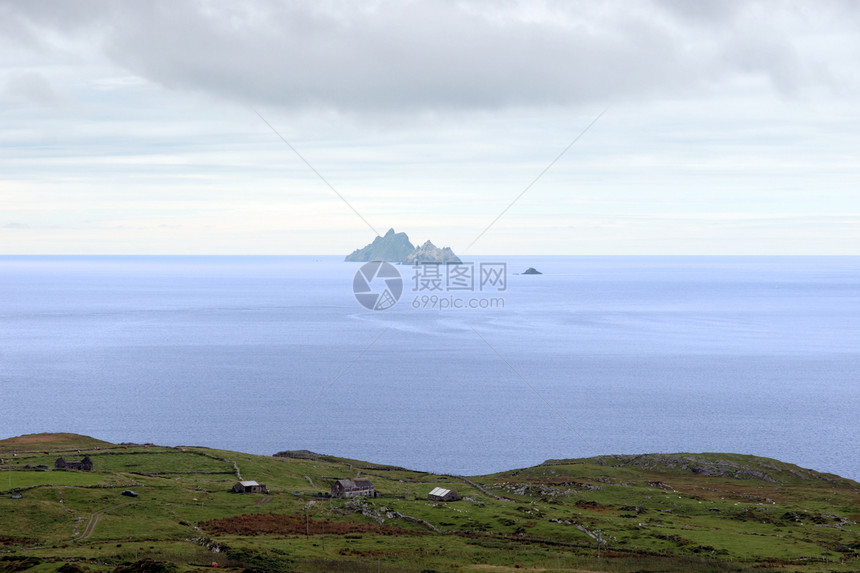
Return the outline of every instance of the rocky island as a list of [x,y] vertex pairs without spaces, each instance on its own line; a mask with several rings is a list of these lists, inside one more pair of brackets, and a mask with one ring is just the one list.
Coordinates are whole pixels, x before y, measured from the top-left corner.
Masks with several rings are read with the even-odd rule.
[[392,227],[383,237],[377,236],[371,243],[360,249],[356,250],[344,259],[348,262],[364,262],[375,261],[394,262],[411,265],[422,264],[444,264],[449,263],[458,264],[462,261],[456,256],[450,247],[438,248],[429,240],[418,248],[414,247],[404,232],[396,233]]
[[455,255],[450,247],[438,248],[432,242],[428,240],[422,246],[415,249],[411,254],[407,256],[403,263],[413,265],[417,264],[436,263],[451,263],[458,264],[462,261]]

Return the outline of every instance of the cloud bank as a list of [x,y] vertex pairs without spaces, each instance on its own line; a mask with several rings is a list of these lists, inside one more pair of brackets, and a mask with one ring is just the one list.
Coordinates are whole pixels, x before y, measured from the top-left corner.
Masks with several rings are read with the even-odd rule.
[[0,248],[4,252],[292,253],[311,242],[322,253],[345,253],[371,240],[366,226],[254,114],[260,110],[376,229],[404,229],[418,242],[429,238],[462,250],[603,108],[610,111],[473,247],[476,253],[638,254],[657,253],[860,253],[860,167],[856,159],[860,143],[860,3],[852,1],[793,2],[649,0],[638,2],[497,1],[233,2],[213,0],[112,2],[51,0],[23,2],[0,0]]
[[[857,73],[851,68],[859,46],[855,31],[860,6],[852,2],[815,3],[715,1],[692,2],[668,1],[627,3],[587,2],[437,2],[166,2],[94,3],[42,2],[4,4],[5,29],[13,29],[21,45],[46,52],[59,44],[87,42],[116,65],[170,89],[199,91],[242,103],[288,108],[328,107],[344,111],[398,112],[425,109],[493,109],[509,106],[570,105],[640,100],[661,97],[699,97],[735,88],[740,83],[756,84],[788,96],[816,89],[856,89]],[[844,42],[841,55],[831,48],[834,42]]]

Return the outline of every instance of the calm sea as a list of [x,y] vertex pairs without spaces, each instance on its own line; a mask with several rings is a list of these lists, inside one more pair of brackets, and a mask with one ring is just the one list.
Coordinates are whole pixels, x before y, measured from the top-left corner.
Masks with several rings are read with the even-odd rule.
[[[860,257],[483,257],[473,267],[474,292],[424,278],[417,291],[412,267],[399,267],[404,289],[397,305],[384,311],[365,310],[353,297],[353,278],[360,265],[332,257],[4,257],[0,257],[0,437],[51,431],[76,432],[107,440],[207,446],[267,454],[286,449],[303,449],[432,471],[477,474],[532,465],[547,459],[613,453],[725,451],[767,456],[860,480]],[[505,283],[481,281],[481,264],[506,263]],[[445,298],[494,308],[437,310],[431,295]],[[517,275],[530,265],[545,273],[538,276]]]

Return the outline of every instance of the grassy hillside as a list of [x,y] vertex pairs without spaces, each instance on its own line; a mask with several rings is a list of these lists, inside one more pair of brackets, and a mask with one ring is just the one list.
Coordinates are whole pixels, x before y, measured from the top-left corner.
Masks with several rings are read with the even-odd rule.
[[94,449],[111,446],[111,443],[86,436],[69,433],[40,433],[38,434],[29,434],[0,440],[0,452],[10,451],[24,451],[42,450],[49,448],[53,451],[66,449],[71,450],[82,449]]
[[[784,571],[860,571],[860,483],[769,459],[729,454],[659,454],[548,461],[535,467],[469,478],[422,473],[389,466],[297,451],[271,457],[193,447],[170,448],[147,445],[116,445],[73,434],[40,434],[0,440],[0,571],[136,571],[225,569],[239,571],[560,571],[741,571],[766,569]],[[368,476],[381,494],[378,498],[347,500],[326,497],[335,478]],[[94,461],[93,472],[53,470],[57,455],[74,460],[86,454]],[[266,483],[269,494],[232,494],[229,489],[240,477]],[[428,491],[438,486],[456,490],[464,499],[446,503],[427,500]],[[131,488],[138,497],[120,495]]]

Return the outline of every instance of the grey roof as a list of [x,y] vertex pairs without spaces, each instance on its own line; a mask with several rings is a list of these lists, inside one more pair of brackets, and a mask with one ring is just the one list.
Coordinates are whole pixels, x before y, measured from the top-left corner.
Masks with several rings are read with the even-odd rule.
[[239,484],[240,484],[244,487],[261,486],[260,485],[257,481],[251,480],[247,480],[249,481],[240,481]]
[[437,487],[435,488],[429,492],[429,495],[444,497],[445,496],[451,492],[451,490],[442,488],[441,487]]
[[357,478],[355,479],[346,478],[337,480],[339,484],[346,488],[353,488],[357,487],[359,488],[374,487],[368,478]]

